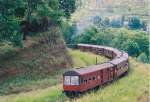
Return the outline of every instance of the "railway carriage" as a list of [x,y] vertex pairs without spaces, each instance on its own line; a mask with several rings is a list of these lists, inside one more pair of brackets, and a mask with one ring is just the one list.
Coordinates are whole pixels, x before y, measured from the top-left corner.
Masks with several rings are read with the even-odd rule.
[[68,72],[64,73],[63,77],[64,81],[64,85],[63,87],[66,93],[72,92],[73,93],[80,93],[96,87],[103,84],[107,83],[109,81],[113,80],[114,75],[113,66],[112,64],[108,63],[103,63],[103,64],[91,66],[86,68],[77,69],[70,71],[66,71]]

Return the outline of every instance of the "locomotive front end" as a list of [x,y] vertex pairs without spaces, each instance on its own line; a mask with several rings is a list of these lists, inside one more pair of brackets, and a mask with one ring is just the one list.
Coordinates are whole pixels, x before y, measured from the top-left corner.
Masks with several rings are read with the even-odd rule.
[[68,71],[64,73],[63,78],[63,88],[65,93],[70,94],[75,93],[79,93],[80,91],[80,79],[79,74],[74,71]]

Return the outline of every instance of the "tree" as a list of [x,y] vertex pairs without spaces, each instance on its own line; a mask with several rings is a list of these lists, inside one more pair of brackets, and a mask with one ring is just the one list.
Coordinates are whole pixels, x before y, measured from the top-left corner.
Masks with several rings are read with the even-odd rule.
[[64,32],[63,35],[66,43],[69,44],[74,43],[73,38],[75,37],[76,31],[77,29],[75,24],[69,25],[70,24],[65,24],[63,25],[67,27],[63,27]]
[[26,20],[25,20],[27,23],[26,27],[28,27],[28,31],[35,32],[40,31],[38,30],[43,31],[49,30],[47,29],[52,25],[57,25],[61,22],[60,18],[63,16],[63,12],[60,10],[59,5],[59,1],[57,0],[37,0],[39,1],[35,0],[28,0],[27,3],[26,18]]
[[67,18],[69,18],[72,12],[73,13],[75,11],[76,7],[76,0],[60,0],[59,4],[60,2],[60,9],[61,7],[64,11]]
[[18,46],[22,46],[23,42],[22,44],[23,33],[22,35],[20,25],[20,20],[23,15],[24,10],[21,15],[18,15],[17,12],[21,12],[19,10],[19,8],[24,8],[25,6],[24,1],[22,0],[0,0],[0,25],[1,23],[0,30],[0,41],[6,40],[9,41],[13,42],[13,44]]
[[98,31],[99,30],[94,27],[91,27],[91,28],[84,30],[86,31],[76,37],[75,40],[76,38],[76,42],[84,43],[91,44],[96,44],[97,35]]
[[124,18],[124,16],[116,16],[116,17],[110,20],[110,26],[115,27],[113,28],[118,28],[123,26]]
[[139,31],[134,31],[133,35],[131,36],[130,34],[130,39],[131,39],[139,45],[139,47],[140,53],[145,52],[148,56],[149,50],[149,35],[147,33]]
[[6,40],[9,41],[13,42],[13,44],[18,46],[20,45],[21,47],[23,43],[23,39],[26,40],[26,37],[30,32],[34,32],[45,31],[49,30],[50,26],[59,26],[61,25],[62,17],[64,17],[64,13],[63,12],[60,8],[59,1],[61,0],[0,0],[0,25],[1,23],[0,30],[0,41]]
[[98,25],[99,25],[100,21],[101,23],[102,18],[99,16],[95,16],[93,19],[93,24]]
[[149,61],[147,55],[145,53],[141,53],[138,57],[137,60],[144,63],[149,63]]
[[137,29],[141,28],[140,18],[139,20],[139,18],[134,16],[134,17],[129,18],[128,28],[129,27],[131,29]]
[[130,39],[126,39],[128,40],[123,42],[125,43],[122,44],[122,49],[128,52],[129,55],[134,56],[136,57],[139,53],[140,52],[139,47],[139,45],[135,42]]
[[141,23],[141,27],[145,32],[147,29],[147,25],[148,25],[146,21],[142,21]]

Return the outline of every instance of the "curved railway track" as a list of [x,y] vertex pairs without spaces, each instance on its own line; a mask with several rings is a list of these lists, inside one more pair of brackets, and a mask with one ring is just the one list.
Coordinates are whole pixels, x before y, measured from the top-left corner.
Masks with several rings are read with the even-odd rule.
[[83,44],[78,44],[73,46],[73,47],[81,50],[82,51],[88,51],[98,55],[102,55],[109,58],[110,60],[107,62],[90,66],[82,68],[70,70],[65,72],[63,75],[63,86],[64,92],[68,95],[76,94],[81,93],[94,88],[98,86],[100,86],[104,84],[114,80],[128,73],[129,68],[128,65],[128,55],[126,52],[122,51],[119,50],[111,47],[95,45]]

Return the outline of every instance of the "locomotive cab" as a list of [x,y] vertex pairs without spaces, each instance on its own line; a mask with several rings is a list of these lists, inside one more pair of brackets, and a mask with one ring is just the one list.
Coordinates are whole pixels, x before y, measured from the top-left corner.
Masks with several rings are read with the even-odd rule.
[[64,76],[64,85],[79,85],[79,76]]
[[80,78],[79,73],[78,73],[75,71],[68,71],[64,73],[63,76],[63,84],[64,92],[67,94],[71,94],[76,93],[74,94],[79,93],[80,87]]

